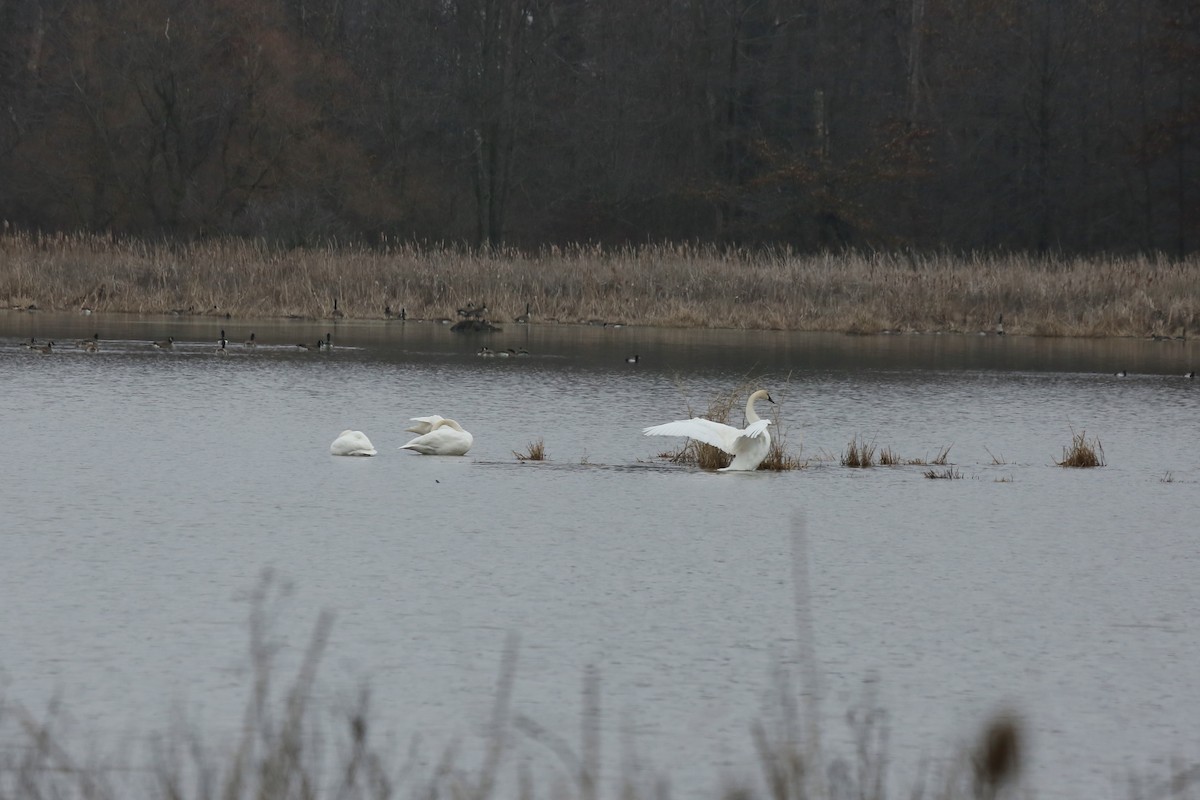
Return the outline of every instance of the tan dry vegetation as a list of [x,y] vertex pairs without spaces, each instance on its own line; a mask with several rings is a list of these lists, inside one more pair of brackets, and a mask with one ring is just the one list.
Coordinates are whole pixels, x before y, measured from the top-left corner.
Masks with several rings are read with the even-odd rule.
[[1086,431],[1081,431],[1077,433],[1073,432],[1071,445],[1063,447],[1063,459],[1055,463],[1062,467],[1087,468],[1102,467],[1106,465],[1105,455],[1099,438],[1095,437],[1090,440],[1086,437]]
[[1180,336],[1193,329],[1200,316],[1200,255],[1179,261],[1149,256],[1077,258],[1012,255],[798,254],[785,250],[749,251],[685,245],[611,249],[583,246],[526,253],[514,251],[481,252],[449,247],[421,247],[385,239],[373,245],[334,242],[324,247],[286,249],[251,240],[215,239],[186,243],[154,242],[85,234],[45,236],[18,232],[0,236],[0,305],[6,307],[139,313],[216,313],[242,317],[330,317],[335,296],[346,318],[385,318],[385,309],[405,309],[410,319],[452,318],[466,301],[487,302],[493,321],[512,321],[529,307],[531,321],[572,323],[601,320],[656,326],[842,331],[857,333],[932,331],[995,333],[1002,314],[1005,333],[1074,336]]
[[514,456],[520,461],[544,461],[546,457],[545,451],[544,440],[540,438],[535,441],[529,443],[526,452],[522,453],[513,450]]
[[874,441],[860,440],[855,435],[840,458],[841,466],[856,468],[868,468],[876,465],[876,445]]

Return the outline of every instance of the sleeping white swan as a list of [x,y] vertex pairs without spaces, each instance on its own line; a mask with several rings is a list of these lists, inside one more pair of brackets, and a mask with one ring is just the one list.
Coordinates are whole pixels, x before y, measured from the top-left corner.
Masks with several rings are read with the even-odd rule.
[[430,416],[411,418],[410,422],[415,423],[404,430],[410,432],[421,435],[429,433],[432,429],[434,425],[444,419],[441,415],[430,415]]
[[769,420],[760,419],[755,410],[754,403],[761,398],[774,403],[767,390],[760,389],[750,395],[745,408],[746,428],[740,429],[721,423],[702,418],[680,420],[645,428],[644,435],[684,436],[712,445],[734,456],[730,465],[718,471],[751,471],[757,469],[769,452],[771,440],[768,430]]
[[409,449],[423,455],[443,455],[460,456],[466,454],[473,444],[473,437],[454,420],[440,417],[436,422],[431,424],[429,432],[423,434],[402,445],[400,449]]
[[330,447],[330,455],[347,456],[374,456],[377,452],[365,434],[360,431],[344,430],[333,442]]

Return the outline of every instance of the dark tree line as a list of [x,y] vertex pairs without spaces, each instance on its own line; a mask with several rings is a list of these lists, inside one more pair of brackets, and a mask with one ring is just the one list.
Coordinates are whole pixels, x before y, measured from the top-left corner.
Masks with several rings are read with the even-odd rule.
[[172,236],[253,235],[290,242],[383,234],[415,240],[527,246],[550,242],[679,240],[788,244],[801,249],[931,247],[1028,250],[1193,252],[1200,244],[1200,4],[1194,0],[373,0],[0,0],[0,215],[22,227]]

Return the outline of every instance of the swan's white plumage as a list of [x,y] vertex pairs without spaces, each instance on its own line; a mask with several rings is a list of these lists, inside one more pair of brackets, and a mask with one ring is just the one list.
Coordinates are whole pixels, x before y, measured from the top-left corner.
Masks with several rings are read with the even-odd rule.
[[473,437],[454,420],[440,417],[436,422],[432,423],[429,432],[423,434],[402,445],[400,449],[408,449],[423,455],[444,455],[457,456],[466,455],[473,443]]
[[720,471],[751,471],[757,469],[769,453],[771,441],[768,429],[770,421],[759,418],[754,408],[754,403],[761,398],[773,403],[767,390],[758,390],[750,395],[745,410],[747,426],[744,430],[729,425],[702,418],[679,420],[643,429],[644,435],[686,436],[716,447],[734,456],[732,462]]
[[437,423],[444,419],[441,415],[430,415],[430,416],[411,418],[410,422],[415,423],[404,430],[410,432],[421,435],[429,433]]
[[360,431],[344,430],[330,446],[331,455],[348,456],[371,456],[376,455],[377,451],[364,433]]

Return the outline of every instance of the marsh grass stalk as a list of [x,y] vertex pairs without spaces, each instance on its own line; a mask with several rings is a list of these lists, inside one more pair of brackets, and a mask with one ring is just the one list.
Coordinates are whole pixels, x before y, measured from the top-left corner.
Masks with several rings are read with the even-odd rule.
[[384,238],[371,244],[331,242],[322,247],[288,249],[256,240],[212,239],[190,242],[151,241],[86,234],[43,235],[14,231],[0,236],[0,307],[65,311],[230,315],[237,318],[394,319],[401,308],[409,320],[453,319],[465,301],[486,297],[493,322],[512,322],[533,305],[541,322],[577,323],[595,319],[653,326],[834,331],[859,333],[935,331],[995,334],[1002,313],[1005,333],[1065,336],[1155,336],[1166,340],[1188,335],[1200,319],[1200,255],[1181,260],[1152,256],[1078,258],[972,254],[826,253],[803,256],[785,249],[755,251],[690,245],[659,245],[606,249],[592,246],[550,247],[534,252],[420,246]]
[[1102,467],[1106,465],[1105,456],[1102,445],[1097,436],[1089,440],[1086,435],[1086,431],[1072,432],[1072,441],[1070,445],[1063,448],[1063,459],[1055,463],[1062,467],[1085,468]]

